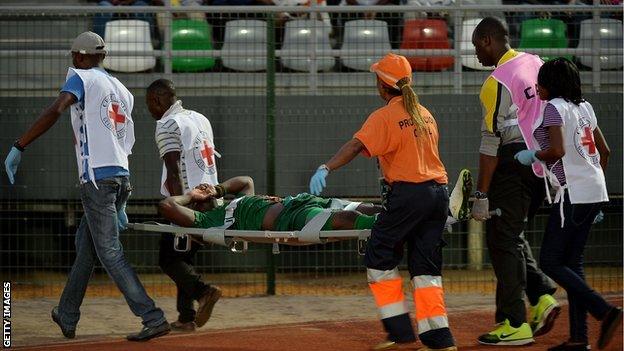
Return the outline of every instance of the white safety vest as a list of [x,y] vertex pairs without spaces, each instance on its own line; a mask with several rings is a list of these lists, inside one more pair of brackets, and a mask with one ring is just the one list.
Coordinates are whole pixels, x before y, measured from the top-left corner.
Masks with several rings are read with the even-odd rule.
[[[215,157],[218,154],[215,149],[211,124],[207,118],[201,114],[194,111],[181,109],[161,119],[157,123],[164,123],[172,119],[175,120],[180,130],[182,147],[185,159],[185,163],[188,189],[184,191],[189,191],[200,184],[205,184],[218,185],[218,178]],[[161,194],[164,196],[171,196],[166,186],[167,172],[166,167],[163,162],[163,167],[161,181]]]
[[[586,102],[576,105],[561,98],[556,98],[549,101],[557,110],[562,118],[563,124],[563,136],[565,155],[558,162],[562,162],[566,181],[565,185],[561,186],[555,174],[543,164],[548,179],[557,193],[554,201],[563,204],[564,189],[568,190],[569,197],[571,204],[608,202],[608,196],[604,173],[600,165],[600,155],[594,141],[593,132],[597,126],[597,120],[593,109],[590,103]],[[536,127],[542,124],[543,114],[536,122]],[[540,147],[535,139],[533,144]],[[547,191],[549,201],[551,202],[549,192]]]
[[76,74],[80,76],[84,86],[84,107],[79,103],[73,104],[71,108],[71,118],[79,175],[81,183],[86,183],[87,179],[82,175],[86,172],[90,180],[95,184],[93,168],[116,166],[129,170],[128,157],[131,153],[135,141],[133,120],[131,116],[134,100],[133,96],[120,81],[104,71],[94,68],[85,70],[69,68],[66,80]]

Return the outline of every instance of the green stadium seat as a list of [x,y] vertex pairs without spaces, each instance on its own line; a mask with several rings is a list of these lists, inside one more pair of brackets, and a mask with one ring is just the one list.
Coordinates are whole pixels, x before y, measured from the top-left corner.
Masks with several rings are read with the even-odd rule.
[[[544,48],[567,48],[568,44],[567,33],[567,29],[566,25],[563,21],[555,19],[530,19],[522,22],[521,27],[521,33],[519,49]],[[572,55],[548,56],[539,56],[545,61],[546,61],[559,57],[564,57],[572,60]]]
[[[211,28],[207,22],[198,20],[179,19],[172,22],[172,50],[209,50],[213,49],[212,35]],[[174,56],[172,60],[172,67],[174,71],[181,72],[194,72],[208,70],[215,66],[216,59],[213,57],[194,57]]]

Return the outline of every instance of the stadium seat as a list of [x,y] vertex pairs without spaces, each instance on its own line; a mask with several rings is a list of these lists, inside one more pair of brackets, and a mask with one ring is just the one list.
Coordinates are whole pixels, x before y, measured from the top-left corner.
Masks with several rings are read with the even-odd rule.
[[[566,35],[567,29],[566,25],[563,21],[555,19],[530,19],[522,22],[519,49],[544,48],[567,48],[568,43],[567,34]],[[558,57],[556,56],[539,55],[545,61]],[[561,57],[565,57],[571,59],[572,55],[561,55]]]
[[380,50],[375,55],[365,54],[361,54],[354,56],[349,55],[342,57],[342,61],[345,67],[357,70],[368,71],[372,63],[376,62],[388,52],[391,51],[391,47],[388,30],[386,22],[375,20],[352,20],[345,23],[342,50]]
[[[463,21],[462,28],[462,34],[461,38],[460,45],[461,50],[470,50],[474,53],[474,47],[472,44],[472,36],[473,32],[477,25],[481,22],[482,18],[475,18],[473,19],[467,19]],[[476,70],[493,70],[495,67],[486,67],[480,64],[475,53],[471,54],[462,54],[462,65],[468,68]]]
[[149,23],[141,20],[116,20],[107,22],[105,30],[105,35],[107,44],[108,52],[112,54],[116,51],[125,51],[136,52],[138,55],[126,56],[121,56],[107,55],[103,63],[104,67],[111,70],[121,72],[141,72],[155,68],[156,60],[152,54],[154,50],[152,45],[150,33]]
[[[172,22],[172,50],[212,50],[213,48],[211,28],[206,21],[179,19]],[[208,70],[214,67],[216,59],[212,57],[184,57],[174,56],[172,60],[172,70],[179,72],[192,72]]]
[[[504,11],[484,10],[477,11],[475,10],[470,10],[463,13],[464,18],[481,18],[490,17],[505,18]],[[470,5],[493,6],[503,6],[503,0],[461,0],[461,5]]]
[[[594,33],[598,33],[600,40],[600,48],[623,48],[623,36],[622,34],[623,26],[621,21],[614,19],[601,18],[597,24],[593,19],[589,19],[581,21],[580,36],[578,48],[592,48],[592,39]],[[614,55],[600,55],[600,69],[620,69],[623,65],[623,59],[622,55],[612,54]],[[593,67],[593,55],[582,55],[578,57],[581,64],[589,67]]]
[[[403,49],[449,49],[451,46],[448,37],[447,26],[445,20],[429,19],[417,19],[413,20],[407,20],[404,25],[402,42],[400,48]],[[453,66],[454,61],[453,57],[447,56],[437,56],[427,57],[420,56],[416,57],[407,57],[413,70],[422,71],[438,71],[445,70]]]
[[[239,71],[260,71],[266,69],[266,37],[267,29],[266,22],[258,20],[234,20],[226,23],[224,41],[222,49],[222,55],[223,65],[228,68]],[[257,55],[250,55],[250,51],[254,51]]]
[[[286,22],[284,40],[281,50],[296,50],[296,52],[310,52],[310,41],[312,37],[311,27],[316,27],[316,33],[317,41],[316,48],[319,50],[331,50],[331,46],[329,40],[329,34],[331,30],[326,24],[321,21],[313,20],[293,20]],[[281,57],[282,64],[287,68],[298,71],[309,71],[311,61],[309,57],[303,56],[296,56],[292,54],[286,54]],[[317,71],[326,71],[331,70],[336,60],[330,56],[317,56]]]

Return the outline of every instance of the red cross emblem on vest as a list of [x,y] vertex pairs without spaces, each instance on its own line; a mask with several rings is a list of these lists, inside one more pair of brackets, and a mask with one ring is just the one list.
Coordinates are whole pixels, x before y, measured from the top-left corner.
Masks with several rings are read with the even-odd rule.
[[111,110],[108,111],[109,118],[110,118],[112,123],[114,126],[115,130],[117,130],[117,124],[120,123],[125,123],[126,119],[126,117],[121,111],[120,113],[119,104],[113,103],[111,105]]
[[596,152],[596,146],[593,138],[593,134],[591,128],[589,127],[584,127],[583,129],[583,133],[584,133],[581,137],[581,144],[588,149],[589,155],[594,155]]
[[213,148],[209,147],[208,143],[205,141],[203,141],[203,147],[201,150],[201,155],[203,159],[205,159],[206,164],[209,166],[213,166],[214,162],[213,161],[213,157],[214,153]]

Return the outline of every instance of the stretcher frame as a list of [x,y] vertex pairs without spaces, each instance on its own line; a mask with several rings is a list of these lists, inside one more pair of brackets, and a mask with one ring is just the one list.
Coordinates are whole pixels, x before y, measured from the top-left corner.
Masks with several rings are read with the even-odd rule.
[[323,231],[317,230],[311,231],[307,230],[295,231],[268,231],[233,230],[218,228],[191,228],[152,222],[148,223],[129,223],[128,228],[140,231],[170,233],[176,236],[174,244],[177,251],[187,251],[190,247],[189,239],[185,249],[179,249],[178,245],[185,237],[202,244],[213,244],[226,247],[236,253],[243,253],[247,251],[249,242],[256,243],[268,243],[273,244],[273,253],[279,253],[279,245],[301,246],[327,243],[354,239],[358,239],[358,252],[363,255],[365,244],[371,233],[371,229],[357,230],[333,230]]
[[[197,242],[201,244],[214,244],[227,247],[234,253],[246,253],[249,242],[258,243],[268,243],[273,244],[273,254],[279,254],[279,245],[299,246],[321,244],[346,240],[357,239],[357,250],[360,255],[364,254],[366,243],[371,234],[371,229],[355,230],[330,230],[324,231],[320,230],[327,219],[329,211],[325,211],[307,223],[301,231],[268,231],[233,230],[221,228],[192,228],[163,224],[155,222],[143,223],[129,223],[128,227],[135,230],[151,232],[170,233],[175,235],[174,246],[175,251],[186,251],[190,250],[192,240]],[[460,219],[450,218],[446,224],[447,230],[453,224],[471,219],[470,218]],[[490,216],[501,216],[501,210],[497,209],[489,212]],[[186,241],[185,249],[179,249],[179,243],[187,238],[192,239]]]

